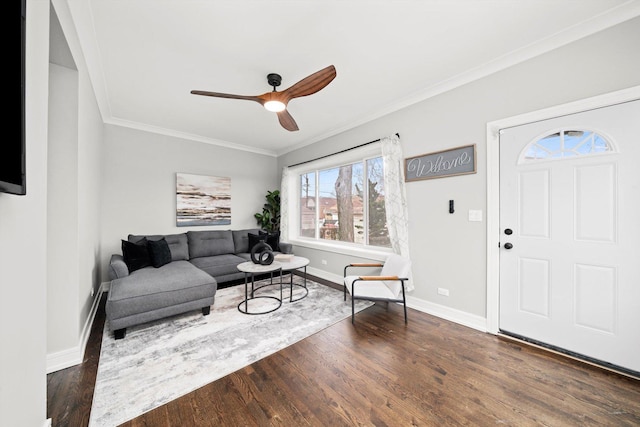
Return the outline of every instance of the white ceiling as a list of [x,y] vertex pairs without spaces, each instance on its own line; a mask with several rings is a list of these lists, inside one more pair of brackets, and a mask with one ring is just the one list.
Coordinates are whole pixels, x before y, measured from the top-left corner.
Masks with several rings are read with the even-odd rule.
[[[639,15],[639,0],[450,0],[397,1],[303,0],[288,1],[230,0],[67,0],[103,117],[106,122],[274,155],[318,141],[406,106]],[[255,96],[270,91],[265,75],[275,72],[284,78],[280,91],[332,63],[338,71],[335,80],[317,94],[292,100],[287,108],[301,129],[291,133],[280,126],[275,115],[254,102],[191,95],[193,89]]]

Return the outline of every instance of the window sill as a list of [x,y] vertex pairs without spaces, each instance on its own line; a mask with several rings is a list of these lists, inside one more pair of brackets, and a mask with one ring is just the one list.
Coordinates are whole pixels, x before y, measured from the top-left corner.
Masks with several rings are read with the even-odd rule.
[[380,261],[385,261],[392,252],[391,248],[379,248],[373,249],[369,247],[361,247],[342,244],[338,244],[328,241],[322,241],[302,239],[292,239],[288,242],[296,246],[297,246],[347,255]]

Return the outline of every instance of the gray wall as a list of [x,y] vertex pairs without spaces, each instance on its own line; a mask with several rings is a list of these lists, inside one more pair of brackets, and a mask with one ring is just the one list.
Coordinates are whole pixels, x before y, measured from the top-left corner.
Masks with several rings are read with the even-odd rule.
[[[111,125],[107,125],[105,135],[104,174],[102,192],[102,230],[101,241],[102,265],[106,265],[112,253],[121,253],[120,242],[130,234],[167,234],[182,233],[189,230],[254,228],[257,224],[253,214],[262,211],[266,193],[279,187],[276,157],[235,150],[213,145]],[[230,226],[200,227],[176,227],[176,173],[231,177],[232,211],[232,221]],[[102,281],[108,278],[106,268],[102,275]]]
[[[97,303],[95,291],[99,289],[99,265],[100,209],[101,200],[100,185],[102,157],[103,123],[86,69],[84,59],[73,30],[68,25],[68,14],[63,3],[58,3],[57,13],[51,13],[49,71],[48,125],[47,214],[47,367],[50,371],[81,363],[92,320],[91,308]],[[67,22],[64,35],[58,17]]]
[[47,212],[47,252],[48,256],[47,289],[47,350],[49,354],[77,346],[81,328],[75,320],[79,315],[78,303],[79,299],[71,297],[77,294],[79,282],[79,269],[69,260],[77,260],[79,254],[78,201],[78,177],[77,173],[78,155],[78,76],[77,70],[50,64],[49,133],[48,143]]
[[[27,7],[30,22],[27,28],[27,45],[26,60],[28,64],[26,78],[27,95],[26,100],[26,120],[28,124],[26,135],[27,159],[26,165],[27,183],[27,196],[0,194],[0,326],[0,346],[0,426],[43,426],[46,419],[46,282],[47,260],[46,248],[47,224],[47,136],[48,88],[49,2],[29,1]],[[9,137],[16,138],[16,134],[9,133]]]
[[[29,0],[28,4],[26,98],[26,138],[27,196],[0,195],[0,323],[4,326],[0,335],[0,426],[43,426],[46,419],[46,378],[50,349],[64,359],[81,361],[83,347],[79,330],[87,324],[92,299],[91,293],[98,283],[96,250],[98,241],[100,195],[98,189],[102,122],[85,69],[70,72],[50,63],[50,2]],[[72,272],[70,282],[59,276],[50,281],[48,265],[59,262]],[[69,235],[70,242],[63,240],[52,248],[50,239]],[[56,256],[71,246],[74,251],[62,260]],[[57,203],[67,205],[68,210],[48,209]],[[66,221],[61,217],[68,213],[75,221]],[[61,132],[61,126],[69,126],[66,132]],[[51,140],[49,133],[49,123],[52,127]],[[78,54],[77,45],[72,50]]]
[[[82,341],[88,334],[90,310],[100,283],[99,276],[100,185],[103,124],[92,90],[86,75],[76,70],[50,63],[48,160],[47,241],[48,266],[47,285],[47,353],[51,356],[48,364],[55,363],[54,359],[82,358]],[[75,354],[64,356],[71,348]]]
[[[640,56],[637,49],[640,36],[640,17],[630,21],[409,107],[351,130],[279,157],[279,169],[287,165],[318,157],[398,132],[401,137],[404,157],[408,157],[469,144],[477,144],[477,174],[407,183],[411,253],[415,288],[411,297],[482,317],[486,317],[486,128],[487,122],[626,88],[640,84]],[[310,257],[311,265],[332,275],[342,276],[342,268],[354,258],[305,248],[294,248],[295,252]],[[468,222],[468,209],[483,210],[483,222]],[[448,214],[448,202],[451,198],[456,202],[456,213]],[[437,295],[437,287],[449,288],[450,297]],[[321,265],[320,259],[327,259],[327,265]]]

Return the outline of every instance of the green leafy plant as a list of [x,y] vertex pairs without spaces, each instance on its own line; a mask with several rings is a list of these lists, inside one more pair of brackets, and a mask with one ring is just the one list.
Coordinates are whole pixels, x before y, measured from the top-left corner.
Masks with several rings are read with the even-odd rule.
[[273,191],[268,191],[266,197],[266,203],[264,204],[262,213],[255,213],[254,215],[260,228],[268,232],[277,232],[280,228],[280,193],[278,189]]

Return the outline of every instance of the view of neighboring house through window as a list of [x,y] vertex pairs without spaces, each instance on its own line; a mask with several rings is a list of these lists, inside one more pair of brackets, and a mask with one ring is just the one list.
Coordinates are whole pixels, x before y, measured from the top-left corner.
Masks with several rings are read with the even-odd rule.
[[300,175],[300,199],[299,236],[303,237],[385,247],[390,247],[385,213],[383,162],[381,156],[362,161],[332,168],[306,172]]

